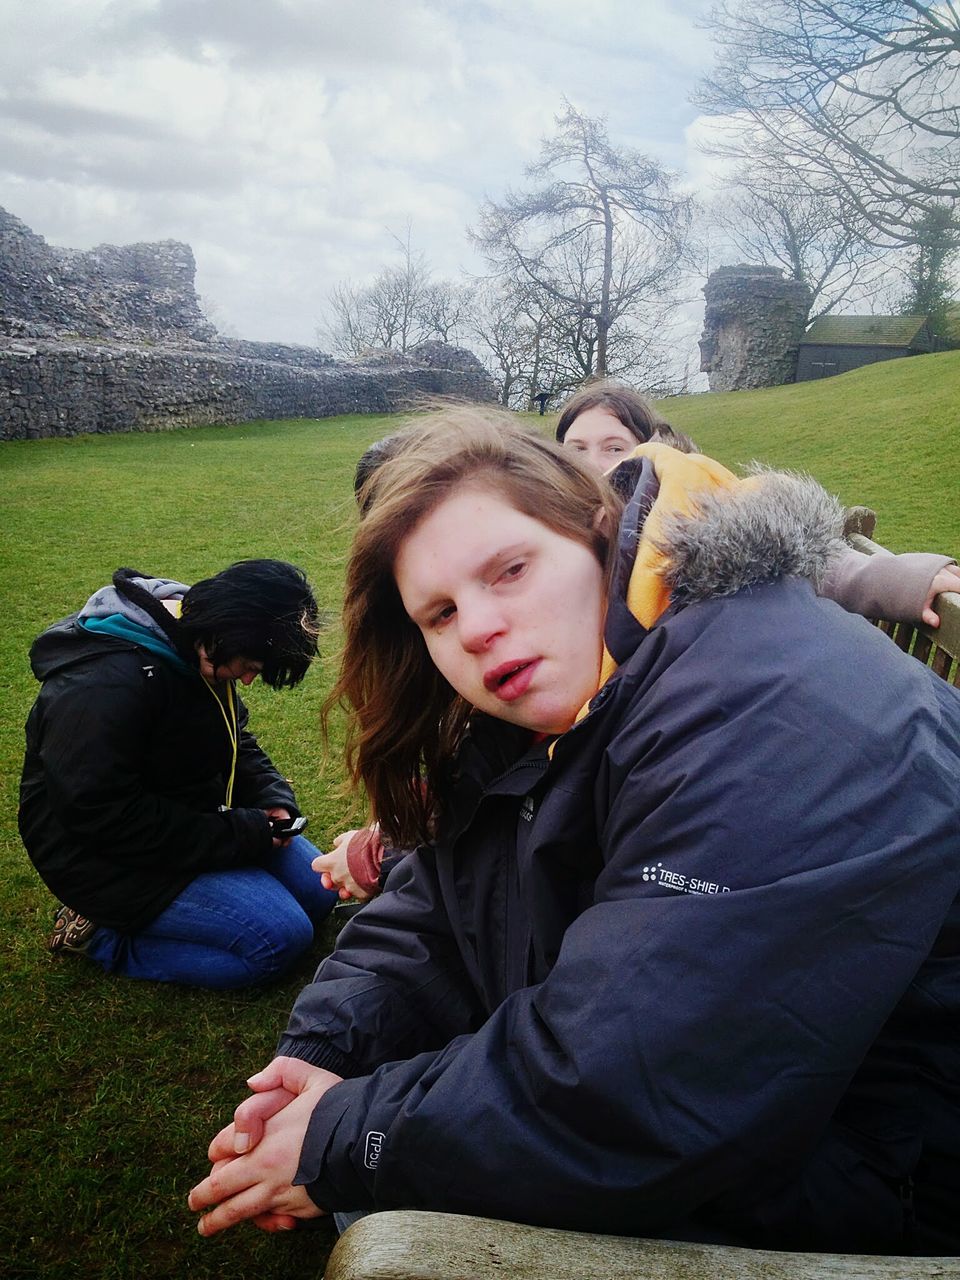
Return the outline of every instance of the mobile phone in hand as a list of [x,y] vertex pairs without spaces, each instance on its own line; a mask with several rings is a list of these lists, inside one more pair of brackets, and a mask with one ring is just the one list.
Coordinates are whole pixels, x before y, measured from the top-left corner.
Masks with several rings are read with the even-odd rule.
[[302,833],[308,825],[308,819],[303,816],[292,818],[270,818],[271,831],[274,837],[283,840],[289,839]]

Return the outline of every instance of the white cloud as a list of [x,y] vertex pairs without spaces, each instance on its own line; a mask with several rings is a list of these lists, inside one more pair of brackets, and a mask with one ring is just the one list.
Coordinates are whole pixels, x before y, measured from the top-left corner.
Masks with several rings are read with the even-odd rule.
[[707,0],[665,6],[642,0],[388,0],[131,0],[0,0],[0,203],[54,243],[83,248],[96,243],[175,238],[190,242],[198,261],[198,289],[243,337],[310,342],[327,294],[339,278],[370,279],[396,252],[391,236],[412,228],[413,243],[443,275],[477,264],[465,234],[481,198],[523,183],[523,165],[534,158],[565,95],[590,114],[607,113],[612,138],[680,167],[685,162],[694,113],[686,97],[705,56],[704,36],[692,24]]
[[687,155],[685,168],[689,185],[705,199],[713,195],[735,166],[735,162],[725,156],[716,154],[715,149],[729,139],[731,131],[740,132],[736,119],[725,117],[697,116],[687,127],[684,132]]

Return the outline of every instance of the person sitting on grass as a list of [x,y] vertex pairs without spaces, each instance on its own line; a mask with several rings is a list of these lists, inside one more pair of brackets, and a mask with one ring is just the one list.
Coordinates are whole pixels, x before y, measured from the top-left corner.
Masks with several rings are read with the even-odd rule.
[[43,686],[26,723],[26,751],[20,790],[19,826],[24,845],[42,879],[61,902],[49,943],[54,954],[83,953],[109,973],[211,988],[240,988],[284,973],[312,942],[315,928],[337,901],[310,869],[318,850],[299,834],[291,837],[281,828],[299,815],[293,791],[247,729],[247,712],[236,690],[259,678],[276,690],[301,682],[317,650],[318,608],[303,571],[280,560],[258,559],[239,562],[193,586],[123,568],[78,611],[44,631],[31,648],[31,667]]
[[960,1011],[960,693],[866,622],[814,594],[843,524],[843,509],[812,481],[775,473],[739,480],[719,464],[657,444],[643,444],[628,501],[565,450],[488,412],[449,411],[426,423],[381,470],[347,564],[341,675],[330,699],[350,709],[349,767],[397,847],[419,844],[392,872],[387,891],[356,914],[295,1004],[276,1059],[248,1081],[253,1091],[208,1148],[212,1168],[188,1196],[204,1237],[247,1220],[272,1231],[330,1212],[419,1207],[587,1231],[712,1241],[772,1249],[935,1254],[960,1252],[956,1022]]

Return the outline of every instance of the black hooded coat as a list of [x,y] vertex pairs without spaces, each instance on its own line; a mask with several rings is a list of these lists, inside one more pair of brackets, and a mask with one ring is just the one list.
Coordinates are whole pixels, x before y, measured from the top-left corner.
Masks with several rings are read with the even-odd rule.
[[[788,501],[773,476],[728,520],[728,503],[675,533],[675,605],[647,632],[616,603],[610,608],[608,646],[621,663],[584,718],[547,750],[517,729],[477,716],[463,747],[437,842],[399,863],[382,895],[354,918],[297,1002],[278,1050],[346,1076],[314,1109],[297,1178],[324,1209],[411,1207],[479,1214],[563,1228],[710,1240],[779,1249],[960,1253],[960,786],[960,694],[869,625],[815,595],[799,557],[782,555],[815,519],[802,486]],[[650,495],[646,477],[624,519],[628,556]],[[714,563],[705,576],[696,559],[706,546]]]
[[[40,634],[31,649],[31,665],[42,687],[26,723],[26,750],[20,790],[19,824],[22,840],[37,870],[57,899],[98,923],[131,934],[145,927],[200,873],[254,864],[274,851],[266,808],[281,807],[298,814],[292,790],[246,728],[247,712],[239,698],[236,773],[231,810],[222,812],[233,753],[223,705],[197,670],[184,666],[159,628],[142,627],[144,642],[87,630],[73,614]],[[115,607],[143,621],[143,615],[110,588],[103,589]],[[178,586],[162,579],[137,580],[148,585]]]

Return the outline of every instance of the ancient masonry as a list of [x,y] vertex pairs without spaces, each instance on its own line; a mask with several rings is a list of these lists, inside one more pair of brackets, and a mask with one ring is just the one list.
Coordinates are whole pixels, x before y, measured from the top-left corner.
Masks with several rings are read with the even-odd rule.
[[195,264],[190,246],[172,241],[116,247],[102,245],[86,253],[56,248],[0,207],[0,440],[124,431],[290,417],[318,418],[345,413],[383,413],[405,408],[419,397],[443,395],[479,401],[496,399],[492,380],[472,353],[440,343],[425,343],[402,356],[383,351],[356,361],[338,361],[314,348],[222,339],[202,314],[195,290]]
[[710,275],[704,290],[706,302],[703,333],[700,341],[701,370],[707,372],[710,391],[728,391],[775,386],[795,381],[799,345],[803,336],[811,303],[810,289],[801,282],[785,278],[777,267],[738,265],[719,268]]

